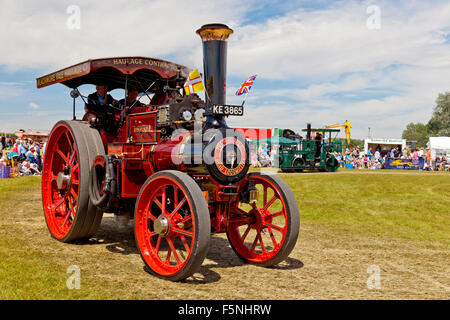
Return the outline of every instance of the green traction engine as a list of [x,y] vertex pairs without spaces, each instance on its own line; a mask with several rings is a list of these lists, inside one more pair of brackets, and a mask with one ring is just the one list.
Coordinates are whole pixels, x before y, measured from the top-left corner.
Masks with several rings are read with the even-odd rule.
[[[284,172],[301,172],[304,170],[315,170],[333,172],[337,171],[339,164],[333,153],[336,152],[342,152],[342,141],[332,139],[332,133],[336,133],[340,131],[339,129],[330,129],[324,128],[316,129],[312,129],[309,122],[306,129],[302,129],[306,132],[306,138],[304,139],[297,135],[287,136],[289,138],[296,140],[298,143],[294,145],[290,144],[290,145],[280,143],[279,160],[280,169]],[[317,132],[314,138],[310,137],[312,132]]]

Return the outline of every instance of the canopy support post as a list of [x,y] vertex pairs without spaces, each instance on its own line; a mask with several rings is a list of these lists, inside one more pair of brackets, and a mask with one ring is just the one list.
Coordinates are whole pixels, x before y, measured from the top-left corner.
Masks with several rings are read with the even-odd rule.
[[74,96],[73,101],[73,120],[76,120],[76,99]]

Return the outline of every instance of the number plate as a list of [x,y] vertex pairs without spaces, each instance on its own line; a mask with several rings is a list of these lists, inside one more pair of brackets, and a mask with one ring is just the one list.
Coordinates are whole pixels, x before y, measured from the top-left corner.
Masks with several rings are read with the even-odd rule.
[[235,105],[213,105],[212,108],[212,113],[215,114],[222,115],[243,116],[243,112],[244,110],[243,106]]

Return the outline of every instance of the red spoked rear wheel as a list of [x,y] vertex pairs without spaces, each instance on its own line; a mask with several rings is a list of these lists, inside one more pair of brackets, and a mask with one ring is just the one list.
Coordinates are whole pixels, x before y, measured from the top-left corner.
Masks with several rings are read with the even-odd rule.
[[100,144],[101,140],[97,132],[80,121],[60,121],[53,128],[47,143],[42,174],[42,194],[44,214],[49,231],[54,238],[64,242],[89,237],[97,230],[103,214],[89,203],[88,182],[90,163],[95,155],[104,153],[104,148]]
[[197,271],[207,254],[210,236],[210,221],[208,208],[204,197],[199,187],[192,178],[182,172],[166,170],[158,172],[151,176],[143,186],[138,197],[135,214],[135,232],[136,242],[143,260],[153,273],[162,278],[174,281],[185,279]]
[[252,173],[247,175],[245,183],[249,181],[254,185],[258,193],[257,201],[252,203],[236,203],[232,209],[231,214],[231,223],[228,225],[227,234],[229,241],[233,249],[240,258],[247,262],[264,266],[272,266],[286,259],[293,249],[296,243],[298,237],[300,222],[298,206],[294,195],[285,182],[277,176],[261,173]]

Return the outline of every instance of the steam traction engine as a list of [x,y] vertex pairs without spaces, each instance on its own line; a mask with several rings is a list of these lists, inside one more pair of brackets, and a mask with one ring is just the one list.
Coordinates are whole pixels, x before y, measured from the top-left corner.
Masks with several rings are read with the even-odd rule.
[[[284,172],[301,172],[304,170],[318,170],[322,172],[336,172],[339,167],[339,164],[333,152],[342,152],[342,143],[338,140],[333,140],[331,135],[340,131],[339,129],[332,129],[326,128],[316,129],[312,129],[310,123],[308,123],[307,128],[302,131],[306,131],[306,138],[304,139],[300,136],[295,134],[293,131],[288,129],[283,131],[283,136],[291,139],[297,142],[296,146],[280,144],[280,154],[279,161],[280,169]],[[318,135],[314,138],[310,137],[312,132],[323,134],[324,136],[317,139]],[[324,137],[328,133],[328,138]]]
[[286,183],[277,176],[263,173],[249,173],[249,145],[242,134],[228,127],[225,121],[226,110],[236,108],[225,104],[226,54],[228,36],[234,31],[222,24],[209,24],[197,30],[203,42],[206,103],[195,95],[182,96],[179,91],[186,79],[190,69],[167,61],[140,57],[133,57],[90,60],[37,79],[38,88],[57,83],[62,83],[73,89],[74,109],[79,86],[85,84],[106,84],[110,89],[134,86],[143,94],[155,94],[146,112],[134,113],[132,108],[117,110],[112,106],[101,112],[86,113],[83,121],[75,120],[57,122],[51,131],[45,155],[42,182],[42,194],[45,219],[51,235],[58,240],[65,242],[88,238],[95,235],[105,211],[134,219],[136,243],[144,262],[156,276],[175,281],[187,278],[198,270],[207,254],[211,233],[225,232],[234,251],[243,260],[260,266],[272,266],[284,260],[296,245],[299,229],[299,213],[296,199]]

